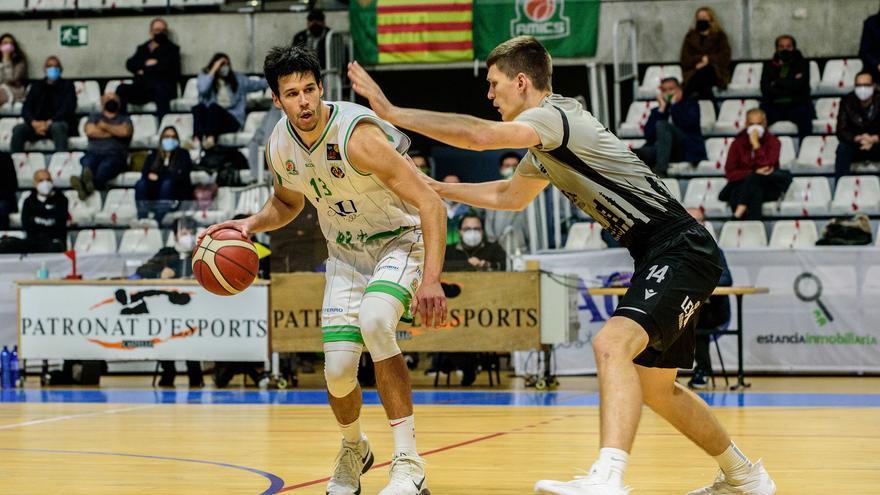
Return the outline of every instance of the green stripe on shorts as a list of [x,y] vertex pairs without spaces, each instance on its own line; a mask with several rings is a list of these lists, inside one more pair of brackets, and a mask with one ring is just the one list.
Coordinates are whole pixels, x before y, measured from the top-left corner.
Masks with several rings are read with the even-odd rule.
[[326,326],[322,327],[322,340],[324,343],[331,342],[345,341],[359,343],[363,344],[364,342],[360,332],[360,328],[352,325],[334,325],[332,326]]
[[403,304],[405,312],[408,311],[409,306],[412,296],[406,288],[393,282],[382,280],[377,280],[370,283],[363,293],[380,292],[388,294],[396,298]]

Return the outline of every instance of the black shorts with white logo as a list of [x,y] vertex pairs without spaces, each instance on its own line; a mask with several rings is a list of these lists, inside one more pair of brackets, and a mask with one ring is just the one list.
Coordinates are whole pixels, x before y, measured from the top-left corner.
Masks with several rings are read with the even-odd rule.
[[718,283],[722,270],[718,246],[706,229],[695,223],[674,234],[664,238],[648,249],[640,259],[635,260],[635,269],[629,290],[620,300],[614,315],[629,318],[643,327],[649,335],[649,346],[634,359],[635,363],[646,367],[690,369],[693,365],[694,353],[694,331],[698,318],[699,308],[706,302]]

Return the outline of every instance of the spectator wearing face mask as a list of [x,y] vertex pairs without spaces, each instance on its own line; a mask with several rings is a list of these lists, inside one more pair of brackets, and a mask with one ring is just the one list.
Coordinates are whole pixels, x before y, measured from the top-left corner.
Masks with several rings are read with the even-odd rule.
[[307,28],[295,34],[292,42],[294,46],[301,46],[309,48],[315,52],[317,56],[322,69],[326,69],[326,54],[325,43],[326,37],[330,30],[326,25],[324,12],[318,8],[310,11],[307,17]]
[[247,94],[252,92],[263,91],[269,86],[264,79],[257,81],[251,80],[247,75],[232,71],[229,57],[223,53],[216,53],[208,64],[198,76],[197,83],[200,103],[192,108],[194,120],[194,134],[200,141],[203,148],[208,149],[214,146],[217,137],[221,134],[239,131],[245,125]]
[[0,36],[0,106],[23,101],[26,95],[27,75],[27,62],[25,54],[20,48],[15,38],[9,32]]
[[[514,252],[518,248],[521,252],[526,250],[528,238],[527,218],[524,211],[486,210],[485,227],[485,234],[488,241],[497,243],[509,252]],[[499,173],[502,180],[511,180],[522,156],[514,152],[507,152],[502,155],[499,161]]]
[[725,172],[728,182],[719,194],[719,199],[728,203],[733,211],[735,218],[745,220],[760,220],[762,216],[762,206],[764,202],[776,200],[786,191],[792,180],[790,172],[779,169],[780,164],[779,159],[781,147],[779,139],[767,130],[766,116],[761,109],[752,109],[746,114],[746,128],[737,135],[730,147],[725,168]]
[[880,107],[880,96],[877,92],[874,79],[870,72],[866,70],[856,75],[854,91],[842,98],[839,111],[836,132],[839,142],[836,152],[835,171],[836,178],[849,174],[852,163],[867,161],[876,162],[880,161]]
[[692,97],[714,100],[713,86],[725,90],[730,79],[730,71],[731,49],[726,35],[717,19],[713,10],[707,6],[696,10],[694,27],[687,33],[682,46],[680,59],[684,78],[684,97]]
[[168,25],[164,19],[157,18],[150,22],[150,39],[137,47],[135,54],[127,60],[126,67],[134,76],[132,84],[123,84],[118,87],[117,92],[124,105],[131,104],[142,105],[153,101],[157,108],[157,116],[160,120],[170,110],[170,101],[177,96],[177,85],[181,73],[180,48],[168,38]]
[[776,38],[776,51],[772,59],[763,64],[761,83],[762,98],[761,107],[767,115],[768,125],[772,125],[778,121],[791,121],[798,127],[798,134],[801,139],[811,133],[814,111],[811,99],[809,62],[796,47],[796,40],[790,35],[782,35]]
[[700,122],[700,107],[696,100],[683,97],[683,91],[677,79],[673,77],[662,79],[657,97],[658,107],[652,110],[644,129],[647,145],[634,151],[638,157],[652,168],[657,175],[665,178],[670,162],[684,161],[694,164],[707,158]]
[[135,197],[139,219],[147,218],[150,212],[154,213],[155,220],[161,224],[164,216],[178,201],[190,201],[193,196],[193,188],[190,178],[190,173],[192,169],[192,162],[188,151],[180,148],[180,140],[176,128],[170,126],[163,129],[160,136],[159,147],[150,154],[144,163],[141,179],[135,184]]
[[506,252],[496,243],[488,241],[485,237],[482,221],[476,213],[470,212],[463,216],[458,229],[460,241],[451,249],[447,249],[444,270],[451,271],[504,271],[506,263]]
[[108,182],[114,179],[125,169],[127,161],[127,151],[133,130],[131,119],[121,111],[121,102],[115,93],[106,93],[102,98],[102,110],[89,116],[84,130],[88,139],[88,148],[80,162],[83,168],[81,177],[71,177],[71,185],[78,193],[80,199],[84,200],[97,190],[106,190]]
[[46,60],[44,66],[46,78],[32,83],[22,108],[22,117],[25,122],[13,128],[10,148],[13,153],[24,151],[25,143],[48,138],[53,139],[55,151],[66,151],[68,147],[69,128],[75,116],[77,100],[74,86],[72,82],[61,78],[62,68],[60,61],[56,56],[49,56]]
[[[454,245],[460,241],[458,226],[463,216],[473,209],[468,205],[443,198],[447,214],[447,245]],[[450,174],[444,177],[442,181],[446,183],[460,183],[460,177]]]
[[43,252],[61,252],[66,250],[67,240],[68,201],[65,196],[54,189],[51,176],[47,170],[41,169],[34,173],[33,179],[34,185],[34,191],[24,200],[21,218],[23,228],[26,233],[26,252],[36,253]]

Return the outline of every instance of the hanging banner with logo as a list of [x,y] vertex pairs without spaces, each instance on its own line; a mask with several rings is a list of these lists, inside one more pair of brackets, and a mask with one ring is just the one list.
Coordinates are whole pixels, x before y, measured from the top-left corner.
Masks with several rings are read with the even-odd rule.
[[595,55],[597,46],[599,24],[600,0],[474,0],[474,52],[477,59],[484,60],[497,45],[511,38],[522,35],[532,35],[545,45],[553,57],[590,57]]
[[[427,328],[421,325],[419,317],[411,324],[401,322],[397,330],[397,338],[400,348],[405,351],[434,352],[503,352],[533,348],[540,345],[540,283],[538,273],[515,272],[511,273],[497,272],[491,273],[455,272],[442,274],[442,283],[449,310],[448,324],[440,328]],[[342,308],[322,307],[325,275],[312,273],[291,273],[272,275],[272,307],[270,318],[273,352],[319,352],[323,350],[321,325],[322,312],[329,314],[343,311]]]
[[18,326],[20,354],[23,359],[147,360],[260,361],[267,361],[269,340],[266,316],[268,305],[268,286],[264,283],[256,283],[241,293],[231,297],[216,296],[204,290],[193,281],[71,282],[24,282],[19,285],[19,313]]
[[[880,372],[880,288],[880,250],[874,247],[820,247],[791,250],[761,249],[727,249],[725,253],[735,285],[768,287],[771,293],[744,297],[744,366],[747,371],[853,372]],[[560,374],[595,373],[591,339],[616,309],[617,299],[613,296],[590,296],[585,288],[599,286],[616,274],[631,275],[633,268],[632,259],[623,248],[595,251],[534,256],[544,270],[560,273],[572,273],[580,277],[581,295],[579,310],[581,327],[579,340],[575,343],[556,346],[555,363]],[[737,368],[736,336],[724,336],[719,339],[723,358],[728,372]],[[514,361],[519,373],[527,370],[528,353],[518,353]],[[736,305],[731,297],[732,316],[730,327],[736,326]],[[717,357],[712,349],[713,366],[720,371]]]
[[355,59],[364,64],[447,62],[469,61],[473,59],[472,27],[473,9],[472,0],[352,0],[349,5],[350,23]]

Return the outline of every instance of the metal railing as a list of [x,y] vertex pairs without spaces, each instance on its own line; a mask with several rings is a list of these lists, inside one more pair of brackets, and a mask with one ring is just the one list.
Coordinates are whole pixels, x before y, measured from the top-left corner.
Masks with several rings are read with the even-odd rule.
[[637,26],[634,19],[622,19],[615,22],[612,33],[613,53],[613,68],[615,124],[615,132],[625,117],[621,114],[621,84],[631,80],[633,95],[636,91],[638,73],[637,60]]
[[340,101],[345,100],[354,101],[354,94],[347,76],[347,66],[351,59],[353,51],[352,40],[350,32],[331,30],[325,38],[325,68],[323,72],[323,81],[326,99],[333,101]]

